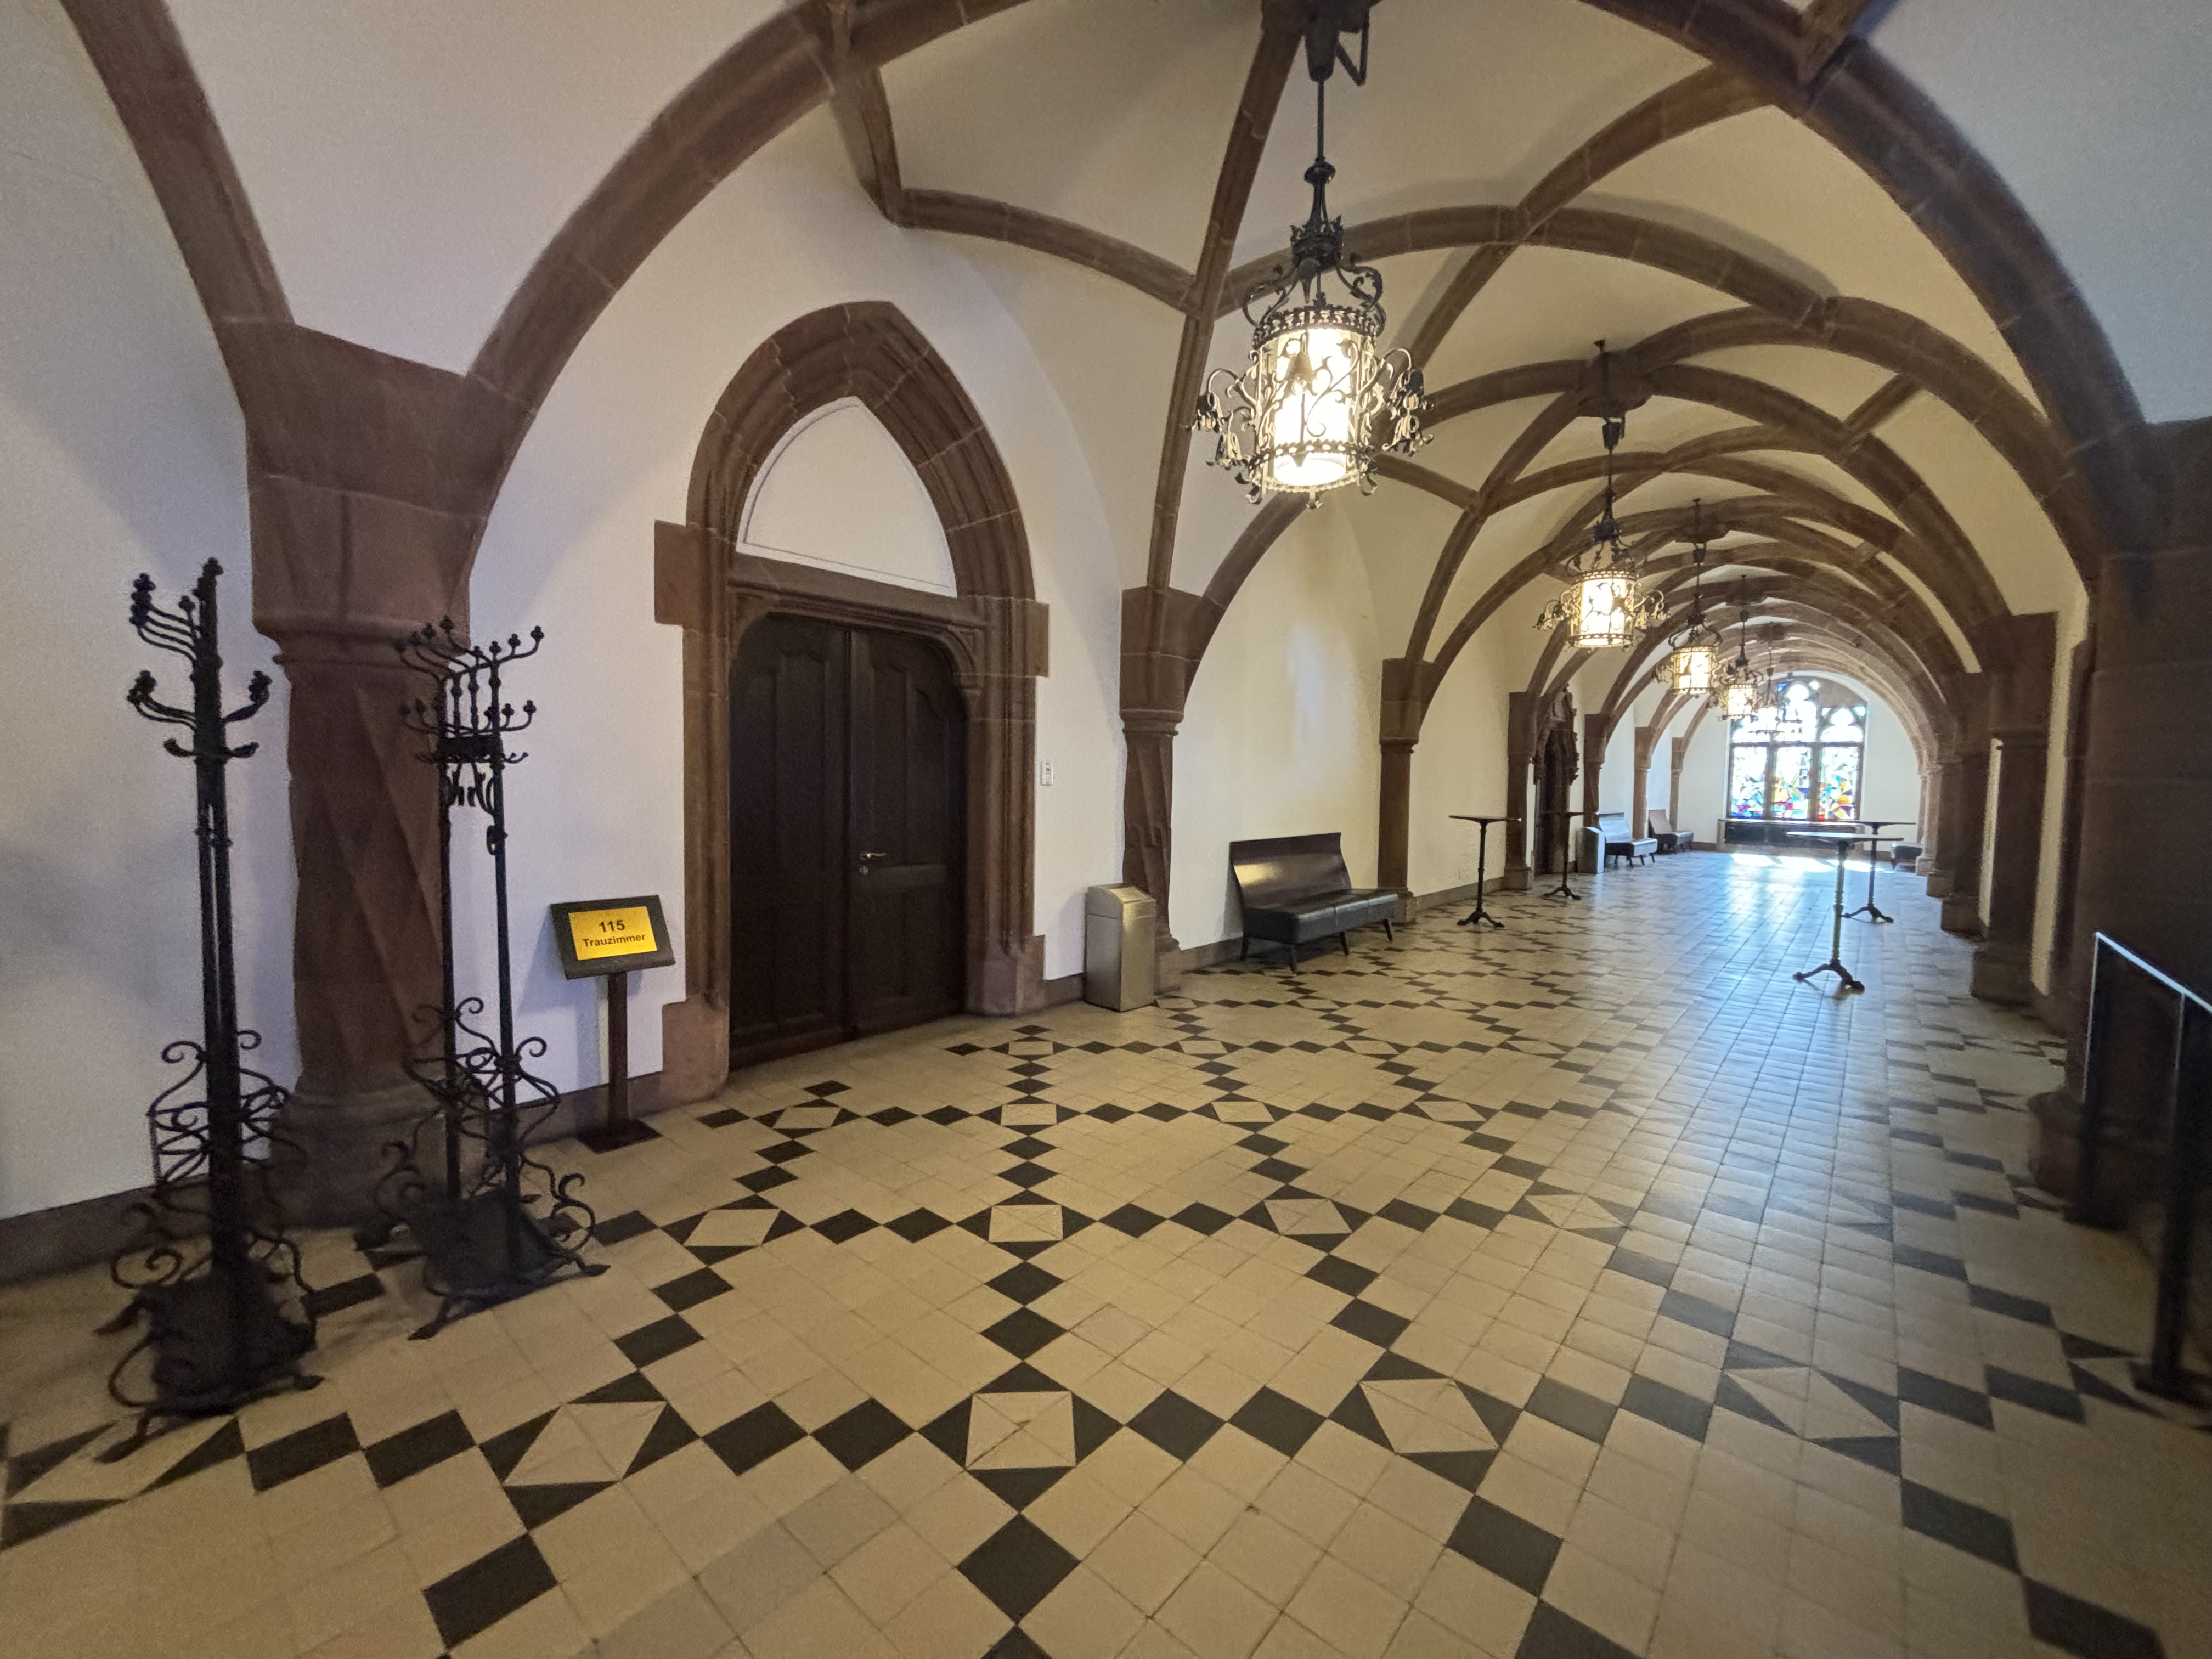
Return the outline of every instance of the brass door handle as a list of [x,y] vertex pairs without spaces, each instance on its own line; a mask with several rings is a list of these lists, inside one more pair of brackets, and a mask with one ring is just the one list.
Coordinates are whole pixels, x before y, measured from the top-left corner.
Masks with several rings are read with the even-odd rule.
[[866,874],[872,861],[890,859],[890,855],[888,852],[869,852],[864,851],[859,855],[861,861],[860,873]]

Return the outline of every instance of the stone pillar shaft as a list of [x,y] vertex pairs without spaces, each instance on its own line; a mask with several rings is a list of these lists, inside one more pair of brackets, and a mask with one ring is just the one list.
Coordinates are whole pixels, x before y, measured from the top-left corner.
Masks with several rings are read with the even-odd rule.
[[1693,834],[1694,830],[1686,819],[1681,805],[1681,781],[1687,747],[1686,738],[1671,736],[1669,742],[1668,764],[1669,776],[1668,815],[1677,831]]
[[[2096,934],[2106,933],[2200,993],[2212,987],[2212,872],[2186,838],[2212,810],[2212,644],[2204,620],[2212,611],[2212,419],[2144,430],[2140,456],[2160,499],[2105,563],[2092,597],[2090,639],[2094,642],[2080,719],[2078,784],[2069,779],[2069,818],[2078,824],[2078,841],[2064,860],[2079,873],[2060,910],[2071,924],[2059,999],[2064,1007],[2085,1011]],[[2163,1054],[2155,1004],[2124,995],[2114,1011],[2124,1036],[2113,1046],[2116,1070],[2100,1193],[2085,1196],[2103,1212],[2121,1215],[2154,1191],[2162,1167],[2168,1104],[2163,1097]],[[2032,1166],[2039,1182],[2055,1192],[2072,1191],[2081,1053],[2078,1032],[2066,1091],[2035,1097],[2038,1142]],[[2212,1317],[2200,1295],[2196,1318]]]
[[[1602,764],[1611,723],[1602,714],[1586,714],[1583,717],[1582,784],[1583,817],[1569,821],[1564,856],[1570,869],[1579,866],[1579,852],[1589,845],[1588,831],[1594,828],[1601,806],[1601,787]],[[1592,872],[1601,870],[1604,861],[1601,854],[1593,854]]]
[[1377,886],[1396,890],[1401,901],[1401,916],[1410,916],[1413,895],[1409,882],[1410,791],[1411,767],[1415,744],[1412,739],[1385,738],[1382,744],[1380,786]]
[[1984,939],[1976,948],[1970,988],[1976,997],[2008,1005],[2026,1006],[2033,998],[2031,944],[2033,935],[2046,785],[2047,741],[2031,733],[2000,740],[1997,762],[1995,826],[1989,911],[1984,920]]
[[1993,1001],[2024,1006],[2033,994],[2031,950],[2041,855],[2053,678],[2056,663],[2056,616],[2039,613],[1993,619],[1981,631],[1990,725],[1996,747],[1994,817],[1989,826],[1988,905],[1971,980],[1972,994]]
[[1506,738],[1507,764],[1504,811],[1507,816],[1501,890],[1526,891],[1531,887],[1529,826],[1528,823],[1532,729],[1531,696],[1526,692],[1509,692]]
[[1633,767],[1630,823],[1633,835],[1640,837],[1647,835],[1649,777],[1657,733],[1652,726],[1638,726],[1633,732]]

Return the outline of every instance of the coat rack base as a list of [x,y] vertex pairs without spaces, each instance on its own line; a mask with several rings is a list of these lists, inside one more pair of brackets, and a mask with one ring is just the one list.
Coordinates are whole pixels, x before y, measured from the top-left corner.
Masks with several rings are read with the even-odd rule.
[[565,1277],[591,1277],[606,1272],[606,1264],[585,1262],[508,1191],[489,1190],[453,1201],[441,1195],[425,1200],[408,1214],[407,1224],[423,1255],[425,1285],[441,1299],[436,1315],[410,1334],[417,1340],[432,1336],[456,1317],[522,1297]]

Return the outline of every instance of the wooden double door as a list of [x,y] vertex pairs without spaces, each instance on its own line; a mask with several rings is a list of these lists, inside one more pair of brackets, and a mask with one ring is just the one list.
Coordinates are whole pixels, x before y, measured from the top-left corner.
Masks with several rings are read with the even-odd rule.
[[736,1066],[945,1016],[964,1006],[966,730],[964,708],[945,654],[926,639],[774,615],[747,629],[732,666],[731,693],[731,1060]]

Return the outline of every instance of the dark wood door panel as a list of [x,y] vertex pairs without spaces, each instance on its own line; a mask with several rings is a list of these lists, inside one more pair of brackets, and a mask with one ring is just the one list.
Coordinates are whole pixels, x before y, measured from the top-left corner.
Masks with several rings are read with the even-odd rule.
[[904,635],[872,633],[855,635],[850,835],[854,854],[851,901],[853,1020],[860,1031],[881,1031],[956,1012],[962,1004],[963,854],[964,844],[964,710],[943,653],[927,641]]
[[748,630],[732,669],[732,1065],[742,1065],[952,1013],[964,1003],[965,712],[947,659],[926,640],[774,616]]
[[801,619],[770,617],[747,631],[732,678],[732,1039],[733,1064],[839,1041],[848,1028],[844,988],[847,783],[844,751],[849,720],[849,649],[842,630]]

